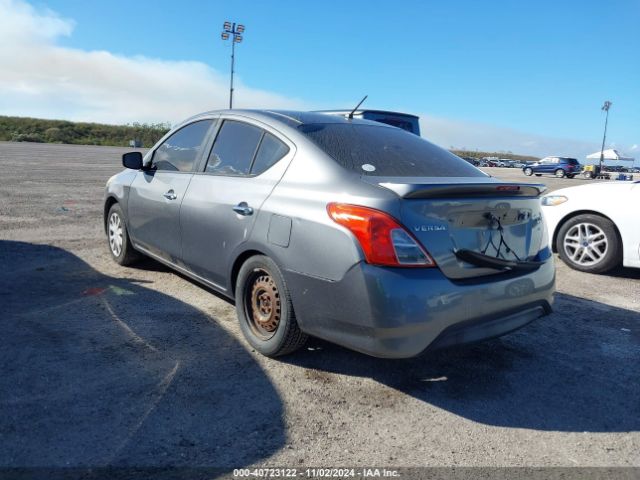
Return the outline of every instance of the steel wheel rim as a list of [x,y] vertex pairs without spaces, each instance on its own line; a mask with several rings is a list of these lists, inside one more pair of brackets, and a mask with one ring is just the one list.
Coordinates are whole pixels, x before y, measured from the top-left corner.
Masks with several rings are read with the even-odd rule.
[[245,296],[245,309],[247,318],[250,326],[254,333],[263,340],[267,340],[273,337],[277,331],[281,318],[281,300],[279,290],[273,278],[269,272],[261,269],[256,269],[248,280]]
[[569,229],[565,235],[563,241],[564,252],[571,261],[582,266],[592,266],[598,264],[605,258],[608,251],[608,240],[606,235],[602,229],[593,223],[577,223]]
[[122,251],[123,243],[123,234],[122,221],[120,216],[115,212],[111,214],[109,219],[108,232],[110,249],[114,256],[119,257]]

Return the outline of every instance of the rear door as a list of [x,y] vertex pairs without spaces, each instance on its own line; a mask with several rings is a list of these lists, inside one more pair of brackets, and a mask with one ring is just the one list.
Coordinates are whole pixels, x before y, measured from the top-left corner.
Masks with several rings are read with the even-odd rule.
[[555,170],[561,167],[559,158],[553,158],[549,160],[545,167],[545,173],[549,173],[552,174],[556,171]]
[[208,134],[215,120],[207,119],[191,123],[178,130],[161,143],[152,153],[150,169],[139,172],[131,186],[127,207],[128,213],[129,230],[135,245],[173,263],[180,264],[181,256],[181,235],[179,215],[181,204],[193,175],[194,169],[203,152],[203,146],[206,142]]
[[266,125],[236,118],[227,118],[222,121],[212,148],[202,171],[194,175],[183,203],[181,213],[184,260],[188,268],[197,275],[213,283],[222,290],[228,289],[228,274],[236,251],[249,237],[262,205],[282,176],[295,152],[293,143]]

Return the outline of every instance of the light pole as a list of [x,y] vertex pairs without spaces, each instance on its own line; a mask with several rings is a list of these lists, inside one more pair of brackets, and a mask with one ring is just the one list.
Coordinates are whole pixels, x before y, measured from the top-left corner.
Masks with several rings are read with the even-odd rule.
[[225,21],[223,25],[223,30],[221,34],[222,40],[226,40],[231,39],[232,46],[231,61],[230,93],[229,102],[229,108],[233,109],[233,81],[234,73],[235,51],[235,44],[241,42],[243,38],[242,33],[243,35],[245,29],[244,25],[238,24],[234,22]]
[[599,167],[599,171],[602,171],[603,164],[604,158],[604,149],[606,137],[607,128],[608,120],[608,113],[611,106],[613,103],[607,100],[604,104],[601,109],[606,112],[604,131],[602,145],[600,155]]

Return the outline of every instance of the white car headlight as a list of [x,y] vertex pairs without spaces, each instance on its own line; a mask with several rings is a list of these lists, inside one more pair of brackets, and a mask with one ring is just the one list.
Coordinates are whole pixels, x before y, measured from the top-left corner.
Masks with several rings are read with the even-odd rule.
[[569,199],[565,196],[559,195],[548,195],[541,198],[541,204],[544,206],[556,206],[566,202]]

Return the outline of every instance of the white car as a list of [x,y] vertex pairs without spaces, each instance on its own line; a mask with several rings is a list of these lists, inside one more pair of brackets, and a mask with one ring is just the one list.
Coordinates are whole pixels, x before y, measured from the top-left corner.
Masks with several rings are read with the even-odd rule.
[[640,182],[602,182],[556,190],[542,198],[543,212],[552,247],[566,264],[577,270],[594,273],[602,273],[621,265],[628,267],[640,268],[640,202]]

